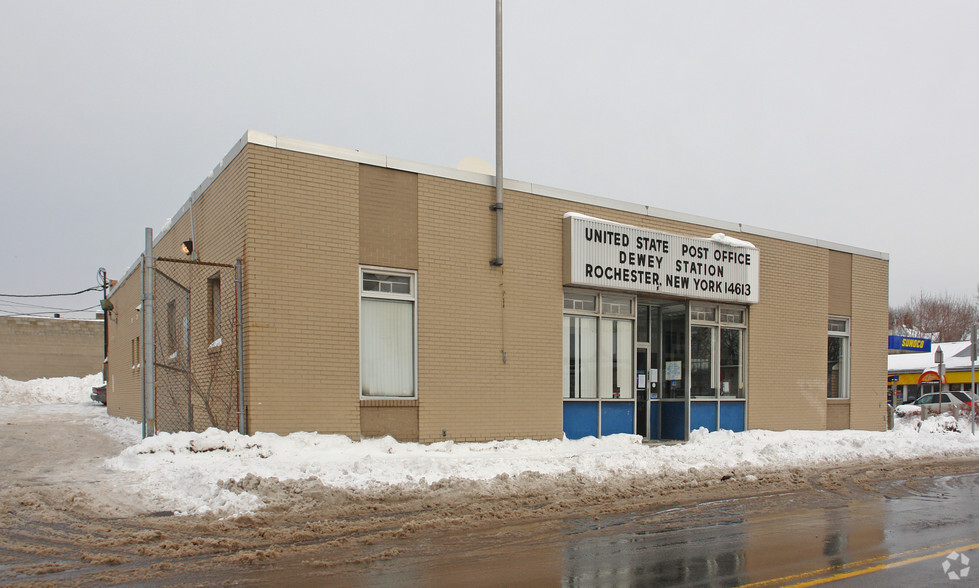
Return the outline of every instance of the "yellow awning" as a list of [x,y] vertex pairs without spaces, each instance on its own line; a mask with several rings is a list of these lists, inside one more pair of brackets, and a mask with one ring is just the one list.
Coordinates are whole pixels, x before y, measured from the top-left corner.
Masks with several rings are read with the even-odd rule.
[[[946,372],[946,383],[972,383],[972,376],[971,371],[964,371]],[[910,374],[899,374],[897,385],[916,385],[921,375],[920,373],[912,373]]]

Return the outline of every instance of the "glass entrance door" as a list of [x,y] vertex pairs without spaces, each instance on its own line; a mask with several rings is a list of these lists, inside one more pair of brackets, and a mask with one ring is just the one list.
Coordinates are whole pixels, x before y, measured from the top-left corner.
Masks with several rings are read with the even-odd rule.
[[638,301],[636,319],[636,432],[651,439],[686,440],[690,431],[703,427],[710,431],[721,429],[744,431],[746,426],[746,372],[745,349],[747,338],[747,315],[746,308],[696,302],[660,301],[648,299]]
[[687,413],[687,384],[689,368],[687,361],[687,305],[683,303],[662,307],[662,334],[661,338],[662,354],[662,391],[660,398],[661,439],[685,440],[688,426]]
[[661,376],[662,372],[661,357],[661,307],[652,301],[637,305],[636,383],[637,387],[637,433],[654,440],[660,439],[660,399],[662,395]]
[[635,364],[636,374],[636,434],[649,438],[649,420],[648,416],[649,400],[649,383],[648,378],[649,374],[648,363],[649,349],[648,344],[637,343],[636,350],[636,360]]

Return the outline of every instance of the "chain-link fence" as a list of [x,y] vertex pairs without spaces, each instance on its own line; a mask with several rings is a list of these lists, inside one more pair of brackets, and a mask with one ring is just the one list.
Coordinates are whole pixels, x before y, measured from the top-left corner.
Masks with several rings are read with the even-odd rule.
[[154,284],[155,410],[157,431],[202,431],[210,427],[231,431],[239,428],[239,346],[238,302],[235,266],[192,261],[157,258],[154,263]]

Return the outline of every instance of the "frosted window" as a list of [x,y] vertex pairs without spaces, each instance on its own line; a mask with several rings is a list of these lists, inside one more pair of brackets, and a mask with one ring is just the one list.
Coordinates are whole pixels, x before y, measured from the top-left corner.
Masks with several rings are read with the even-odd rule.
[[594,317],[570,316],[564,316],[563,359],[564,366],[563,373],[563,398],[597,398],[597,327],[598,319]]
[[414,329],[413,302],[363,298],[361,308],[361,384],[363,396],[398,397],[411,397],[415,395],[414,382]]
[[621,398],[626,399],[633,398],[634,388],[633,378],[634,344],[633,324],[632,320],[611,319],[601,318],[599,353],[599,387],[600,397],[604,399]]

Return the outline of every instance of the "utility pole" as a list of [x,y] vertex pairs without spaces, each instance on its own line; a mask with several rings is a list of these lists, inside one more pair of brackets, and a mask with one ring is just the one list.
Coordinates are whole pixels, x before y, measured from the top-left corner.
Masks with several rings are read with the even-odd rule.
[[108,333],[108,314],[111,307],[107,299],[107,291],[109,284],[107,276],[107,272],[104,267],[100,267],[98,271],[98,283],[101,287],[103,291],[103,298],[100,304],[103,314],[104,345],[103,362],[103,382],[107,387],[108,381],[107,367],[108,365],[108,344],[109,340]]
[[970,339],[971,343],[971,372],[972,386],[971,423],[972,434],[975,435],[976,408],[977,396],[975,370],[975,366],[977,358],[977,329],[975,325],[972,326]]

